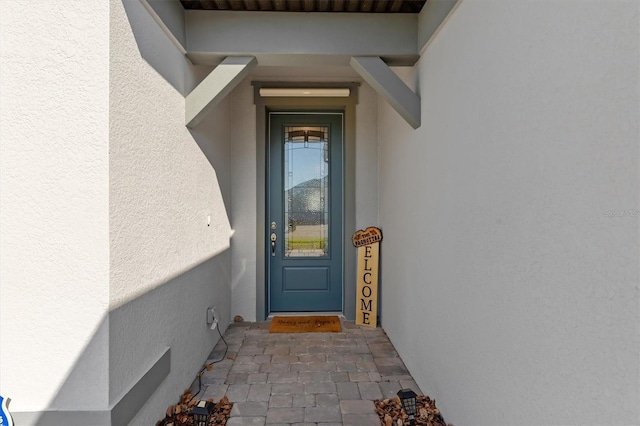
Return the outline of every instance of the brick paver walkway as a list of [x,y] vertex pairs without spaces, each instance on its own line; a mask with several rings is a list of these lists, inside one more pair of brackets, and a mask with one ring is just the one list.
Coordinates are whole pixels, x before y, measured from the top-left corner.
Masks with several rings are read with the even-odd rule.
[[[339,333],[294,333],[268,334],[269,323],[232,324],[224,335],[229,347],[227,359],[215,365],[213,371],[205,371],[202,380],[203,392],[198,398],[220,400],[225,394],[234,404],[227,426],[248,425],[348,425],[359,426],[380,424],[372,400],[394,397],[399,389],[408,387],[420,394],[419,390],[382,328],[371,329],[355,326],[353,322],[343,321],[343,331]],[[225,351],[221,340],[211,353],[209,362],[220,359]]]

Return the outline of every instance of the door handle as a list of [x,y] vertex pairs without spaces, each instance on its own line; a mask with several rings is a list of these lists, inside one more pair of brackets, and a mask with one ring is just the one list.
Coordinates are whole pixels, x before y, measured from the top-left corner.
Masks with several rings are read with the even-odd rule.
[[271,255],[274,256],[275,256],[276,244],[277,237],[276,233],[271,233],[270,237],[271,243]]

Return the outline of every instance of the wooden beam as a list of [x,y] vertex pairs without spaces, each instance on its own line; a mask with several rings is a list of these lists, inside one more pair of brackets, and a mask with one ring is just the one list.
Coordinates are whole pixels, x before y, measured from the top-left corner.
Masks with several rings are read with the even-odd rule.
[[221,102],[228,93],[257,65],[257,61],[255,57],[227,57],[185,98],[185,118],[186,126],[192,129],[197,126],[216,105]]
[[402,0],[393,0],[390,10],[392,12],[399,12],[403,3],[402,4]]
[[302,11],[303,5],[302,7],[301,0],[288,0],[288,11],[297,12]]
[[360,11],[363,12],[371,12],[373,5],[373,0],[363,0]]
[[[194,63],[198,65],[215,65],[228,56],[254,56],[261,59],[261,55],[289,56],[294,55],[320,55],[324,57],[345,55],[345,66],[351,56],[370,56],[389,57],[401,59],[417,56],[418,14],[344,13],[298,13],[294,12],[278,13],[256,11],[249,13],[241,11],[209,12],[187,11],[185,23],[188,57],[217,57],[217,63]],[[328,2],[329,7],[346,12],[347,4],[342,0]],[[285,6],[284,0],[274,0],[275,10]],[[300,0],[295,6],[301,11],[305,3]]]
[[414,93],[379,57],[351,57],[350,64],[353,69],[377,92],[386,99],[391,106],[416,130],[421,125],[421,105],[419,96]]
[[255,0],[244,0],[244,4],[246,9],[250,11],[254,11],[259,10],[258,8],[257,1]]
[[319,0],[318,9],[321,12],[325,12],[330,10],[330,0]]
[[388,0],[376,0],[376,4],[375,9],[376,12],[385,12],[387,11],[387,7],[389,3]]

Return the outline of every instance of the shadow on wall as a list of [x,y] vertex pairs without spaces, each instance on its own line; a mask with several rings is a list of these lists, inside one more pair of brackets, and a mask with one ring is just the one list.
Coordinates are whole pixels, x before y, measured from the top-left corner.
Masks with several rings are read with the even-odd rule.
[[[203,66],[195,66],[177,49],[139,1],[132,1],[122,0],[138,49],[142,58],[178,92],[185,96],[201,81],[210,73],[213,67]],[[211,139],[229,141],[229,133],[220,134],[222,128],[228,128],[229,117],[224,116],[229,108],[224,109],[224,104],[217,108],[223,115],[216,120],[205,120],[195,129],[189,130],[193,138],[213,168],[216,172],[228,217],[230,216],[230,195],[231,189],[230,174],[230,164],[226,159],[230,158],[230,149],[229,144],[211,144]]]
[[139,1],[132,1],[122,0],[123,5],[142,58],[178,92],[185,96],[201,81],[209,74],[213,67],[193,65],[175,46]]
[[[152,424],[163,416],[166,407],[177,400],[183,391],[191,385],[196,374],[219,339],[218,334],[206,325],[206,308],[216,305],[221,317],[222,333],[230,323],[230,251],[226,250],[166,283],[115,309],[105,317],[46,409],[38,412],[11,412],[16,425],[53,425],[78,426],[127,425],[136,417],[135,424]],[[86,378],[92,377],[91,370],[107,367],[101,361],[108,359],[108,389],[101,389],[100,393],[110,393],[109,402],[102,410],[90,410],[62,408],[83,406],[80,396],[89,385]]]
[[[189,129],[190,134],[215,171],[224,204],[227,217],[231,219],[231,162],[227,160],[231,158],[230,143],[211,143],[212,135],[216,135],[220,132],[217,124],[220,118],[225,119],[227,117],[216,117],[216,119],[209,120],[205,119],[194,129]],[[218,140],[229,141],[229,134],[224,134],[217,137],[213,136],[213,140]],[[203,184],[212,184],[209,182],[203,182]]]

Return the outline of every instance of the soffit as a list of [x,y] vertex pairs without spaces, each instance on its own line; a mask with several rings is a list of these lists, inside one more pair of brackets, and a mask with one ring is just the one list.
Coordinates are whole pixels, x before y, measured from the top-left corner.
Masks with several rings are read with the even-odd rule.
[[419,13],[427,0],[180,0],[185,9],[208,10],[258,11],[295,12],[319,12],[358,13]]

